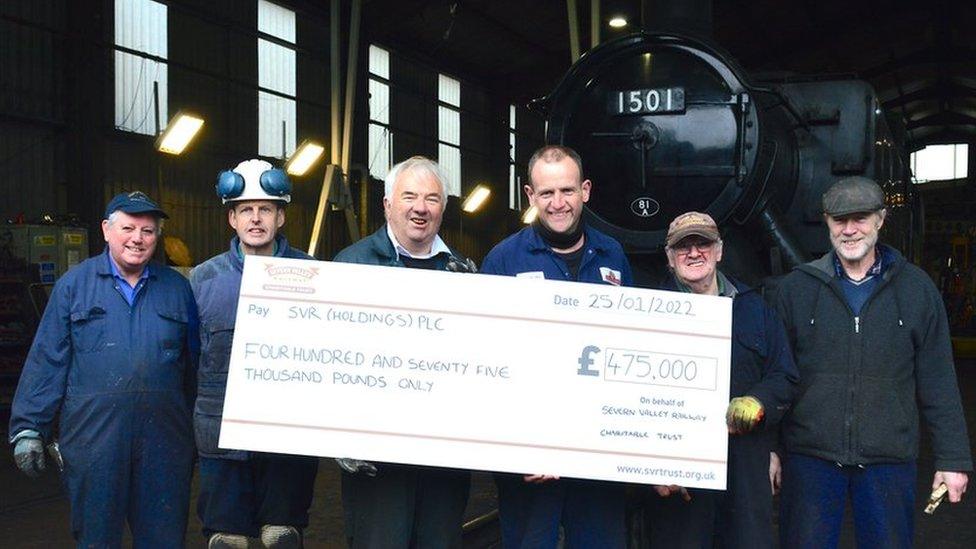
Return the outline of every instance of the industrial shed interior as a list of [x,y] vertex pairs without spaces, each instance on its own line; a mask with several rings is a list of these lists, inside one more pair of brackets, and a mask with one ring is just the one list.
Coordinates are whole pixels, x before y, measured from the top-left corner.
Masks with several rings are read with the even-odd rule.
[[[383,179],[393,164],[417,154],[437,159],[447,174],[449,198],[440,235],[479,264],[493,245],[524,226],[526,163],[533,150],[550,141],[579,148],[595,197],[587,217],[624,242],[640,284],[650,287],[663,271],[662,233],[675,213],[694,208],[716,212],[730,251],[727,264],[753,283],[766,283],[828,250],[817,200],[828,184],[844,174],[878,178],[894,217],[884,236],[930,274],[946,301],[970,436],[976,429],[976,154],[976,3],[960,0],[909,2],[889,0],[544,0],[529,2],[496,0],[6,0],[0,3],[0,304],[0,417],[4,432],[21,367],[52,285],[70,267],[104,249],[100,225],[106,202],[118,192],[143,190],[169,213],[157,259],[185,271],[226,249],[232,233],[214,189],[217,173],[254,157],[296,169],[284,233],[290,243],[323,261],[384,224]],[[663,165],[659,158],[690,153],[668,145],[666,114],[634,127],[587,116],[603,108],[602,97],[586,97],[592,82],[638,74],[636,56],[652,54],[666,67],[666,49],[675,44],[711,53],[700,58],[744,89],[717,120],[751,100],[728,143],[734,166]],[[66,502],[54,472],[34,483],[17,473],[8,450],[0,452],[0,546],[50,547],[71,545]],[[337,469],[323,458],[306,539],[307,547],[344,547]],[[917,520],[916,544],[928,547],[974,547],[974,498]],[[467,515],[466,546],[499,547],[490,476],[476,477]],[[167,150],[163,138],[181,122],[195,119],[203,124],[184,150]],[[747,127],[773,135],[777,150],[748,144]],[[192,509],[187,546],[205,546]],[[321,151],[307,170],[297,173],[301,150]],[[650,199],[663,214],[638,215],[641,199]],[[467,200],[487,189],[487,198],[474,206]],[[868,141],[848,145],[851,130]],[[678,205],[675,188],[692,197]]]

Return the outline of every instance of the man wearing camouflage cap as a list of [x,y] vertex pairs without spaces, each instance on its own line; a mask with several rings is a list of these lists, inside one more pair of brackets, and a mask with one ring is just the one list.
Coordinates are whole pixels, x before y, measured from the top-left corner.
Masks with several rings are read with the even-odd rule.
[[853,509],[856,541],[859,547],[908,547],[912,545],[920,413],[930,431],[935,459],[934,489],[945,483],[949,501],[957,503],[965,492],[972,460],[953,363],[946,315],[940,295],[927,275],[892,248],[877,242],[885,218],[884,195],[874,180],[854,176],[838,180],[823,196],[824,216],[833,250],[817,260],[799,267],[782,281],[775,304],[786,326],[801,377],[799,394],[783,426],[781,541],[784,547],[836,547],[847,500]]
[[794,395],[798,375],[781,321],[757,290],[723,273],[719,268],[724,250],[718,226],[709,214],[698,212],[687,212],[676,217],[669,226],[665,249],[670,275],[662,289],[705,295],[721,296],[732,299],[732,341],[729,403],[726,418],[729,435],[727,491],[688,489],[675,485],[654,487],[660,498],[651,498],[647,533],[652,547],[694,548],[711,547],[760,549],[774,547],[772,495],[768,479],[770,452],[776,430]]

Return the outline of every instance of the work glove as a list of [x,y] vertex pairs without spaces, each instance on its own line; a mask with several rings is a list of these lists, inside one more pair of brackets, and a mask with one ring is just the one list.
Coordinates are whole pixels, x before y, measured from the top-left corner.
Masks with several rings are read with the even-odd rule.
[[469,258],[465,259],[462,263],[458,258],[451,256],[448,261],[445,269],[452,272],[471,273],[473,274],[478,272],[475,262]]
[[335,460],[340,467],[345,471],[352,474],[359,474],[361,473],[371,477],[375,477],[377,473],[376,466],[366,461],[349,458],[335,458]]
[[14,459],[17,466],[23,473],[32,478],[38,477],[46,468],[43,442],[38,433],[34,431],[26,431],[19,435],[15,442],[14,455]]
[[747,433],[754,429],[764,416],[764,408],[761,402],[753,396],[745,395],[747,396],[737,397],[732,399],[729,404],[726,415],[727,425],[730,433],[735,434],[742,434]]

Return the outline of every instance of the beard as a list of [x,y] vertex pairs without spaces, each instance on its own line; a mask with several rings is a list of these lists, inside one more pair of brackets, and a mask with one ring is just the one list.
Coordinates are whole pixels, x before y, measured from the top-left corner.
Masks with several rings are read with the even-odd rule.
[[865,235],[857,244],[855,248],[850,248],[845,245],[845,238],[841,236],[834,240],[836,253],[842,258],[847,261],[856,262],[863,260],[876,246],[878,239],[878,232],[874,231],[871,235]]

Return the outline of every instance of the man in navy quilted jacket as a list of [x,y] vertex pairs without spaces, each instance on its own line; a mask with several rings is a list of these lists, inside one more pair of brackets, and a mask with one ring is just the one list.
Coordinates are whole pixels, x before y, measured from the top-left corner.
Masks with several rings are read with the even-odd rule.
[[200,491],[198,513],[211,548],[247,548],[247,537],[260,537],[265,546],[284,549],[301,547],[301,532],[308,523],[308,509],[311,503],[319,459],[313,457],[258,453],[217,448],[243,267],[246,256],[270,256],[303,259],[311,259],[308,255],[290,246],[279,232],[285,221],[285,206],[290,200],[291,184],[285,172],[260,159],[242,161],[234,170],[220,172],[216,192],[227,207],[228,222],[235,231],[229,250],[208,260],[191,271],[190,281],[200,312],[201,349],[198,396],[194,412],[194,426],[200,461]]

